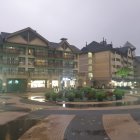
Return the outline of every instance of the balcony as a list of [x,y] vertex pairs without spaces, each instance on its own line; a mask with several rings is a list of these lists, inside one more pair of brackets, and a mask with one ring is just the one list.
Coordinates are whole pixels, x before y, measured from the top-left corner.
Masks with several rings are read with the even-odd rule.
[[33,65],[40,67],[47,67],[48,66],[47,63],[43,62],[45,63],[41,63],[35,62],[35,64]]
[[54,58],[54,55],[52,54],[48,54],[48,58]]
[[7,65],[15,65],[13,66],[18,65],[19,65],[18,61],[8,61],[2,60],[1,59],[0,64]]
[[63,65],[63,68],[74,68],[74,65],[72,64],[67,64]]
[[19,66],[25,66],[25,62],[19,62]]
[[37,57],[43,57],[47,56],[47,53],[43,52],[35,52],[34,56]]
[[74,60],[74,56],[70,56],[72,55],[68,56],[64,56],[64,59],[69,59],[72,60],[70,59]]
[[54,57],[55,58],[63,59],[63,55],[61,55],[55,54]]
[[1,51],[5,54],[12,54],[19,55],[19,51],[16,49],[5,49],[5,48]]

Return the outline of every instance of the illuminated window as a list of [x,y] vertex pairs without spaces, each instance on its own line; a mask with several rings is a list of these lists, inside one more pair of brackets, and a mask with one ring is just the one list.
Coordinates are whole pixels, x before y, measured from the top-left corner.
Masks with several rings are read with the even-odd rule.
[[91,78],[93,77],[93,73],[88,73],[88,77]]
[[89,66],[88,69],[88,71],[92,71],[92,66]]
[[8,84],[12,84],[12,80],[10,80],[9,79]]
[[89,59],[88,62],[88,64],[92,64],[92,59]]
[[58,87],[58,80],[52,80],[52,87]]
[[18,84],[20,82],[17,80],[15,80],[15,84]]
[[30,48],[28,50],[28,55],[34,55],[34,49]]
[[35,81],[31,80],[31,88],[34,88],[45,87],[45,80],[33,80]]
[[92,58],[92,53],[90,52],[88,52],[88,57],[91,58]]

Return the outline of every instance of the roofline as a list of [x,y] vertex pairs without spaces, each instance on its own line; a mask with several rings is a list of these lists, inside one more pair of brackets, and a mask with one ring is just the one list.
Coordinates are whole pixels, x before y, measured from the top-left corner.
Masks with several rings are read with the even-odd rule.
[[33,32],[40,38],[46,42],[48,44],[49,41],[38,33],[36,31],[29,27],[28,27],[26,28],[25,28],[21,30],[11,33],[10,34],[6,39],[7,41],[8,38],[12,38],[11,37],[16,35],[22,32],[29,30]]

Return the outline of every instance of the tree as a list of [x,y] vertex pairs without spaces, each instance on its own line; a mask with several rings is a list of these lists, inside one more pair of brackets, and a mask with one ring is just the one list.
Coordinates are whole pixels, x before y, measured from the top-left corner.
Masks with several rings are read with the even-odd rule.
[[121,78],[125,78],[129,75],[132,70],[131,68],[127,67],[123,67],[119,69],[118,70],[116,73],[116,75],[120,76]]

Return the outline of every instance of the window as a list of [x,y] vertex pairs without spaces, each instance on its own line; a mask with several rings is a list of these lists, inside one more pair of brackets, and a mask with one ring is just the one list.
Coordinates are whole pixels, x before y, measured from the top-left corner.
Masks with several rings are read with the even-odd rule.
[[116,58],[116,61],[120,61],[120,59],[118,58]]
[[34,59],[33,58],[29,58],[28,61],[28,65],[34,65]]
[[92,71],[92,66],[89,66],[88,69],[88,71]]
[[92,64],[92,59],[89,59],[88,62],[88,64]]
[[26,51],[25,52],[25,48],[21,48],[23,47],[19,48],[19,53],[23,55],[24,55]]
[[28,51],[28,55],[34,55],[34,49],[33,48],[29,48]]
[[17,64],[17,59],[14,57],[7,57],[7,64]]
[[24,57],[20,57],[19,60],[19,64],[22,65],[20,64],[25,65],[25,58]]
[[25,68],[18,68],[18,72],[25,72]]
[[90,52],[88,52],[88,57],[91,58],[92,58],[92,53]]
[[28,68],[28,72],[34,72],[34,68]]
[[93,78],[93,73],[88,73],[88,77],[91,78]]

